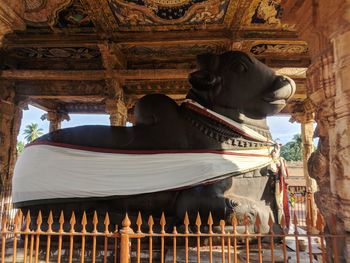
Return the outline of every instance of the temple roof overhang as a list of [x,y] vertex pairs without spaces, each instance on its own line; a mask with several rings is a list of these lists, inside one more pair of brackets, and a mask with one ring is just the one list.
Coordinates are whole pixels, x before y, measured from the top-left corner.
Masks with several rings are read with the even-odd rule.
[[306,43],[298,38],[294,25],[285,24],[280,21],[283,11],[279,0],[143,0],[39,0],[11,1],[1,0],[0,2],[15,8],[19,19],[25,26],[21,29],[7,35],[0,53],[0,78],[14,81],[17,95],[46,110],[60,109],[73,113],[105,113],[105,96],[111,92],[109,83],[111,79],[118,81],[123,91],[126,103],[132,105],[136,99],[146,94],[158,92],[167,94],[180,102],[190,87],[186,77],[195,67],[196,55],[207,52],[221,53],[230,50],[241,50],[249,53],[276,70],[280,74],[285,74],[293,78],[297,84],[297,91],[291,103],[301,103],[306,97],[305,70],[310,62],[308,47]]

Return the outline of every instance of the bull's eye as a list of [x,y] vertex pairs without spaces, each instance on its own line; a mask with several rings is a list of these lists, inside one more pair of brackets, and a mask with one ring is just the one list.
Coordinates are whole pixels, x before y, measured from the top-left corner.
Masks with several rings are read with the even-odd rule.
[[231,70],[233,70],[235,72],[239,73],[243,73],[247,71],[247,68],[245,64],[238,62],[234,63],[231,66]]

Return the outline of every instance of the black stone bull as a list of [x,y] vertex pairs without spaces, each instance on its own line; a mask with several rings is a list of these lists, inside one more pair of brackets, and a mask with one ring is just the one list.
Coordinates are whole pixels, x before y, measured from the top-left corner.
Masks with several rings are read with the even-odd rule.
[[[129,196],[116,196],[105,198],[77,199],[69,200],[62,199],[39,201],[35,204],[19,204],[24,212],[29,208],[34,216],[40,208],[46,217],[50,208],[57,217],[61,209],[67,217],[74,210],[78,218],[85,210],[89,216],[95,210],[101,215],[108,210],[112,223],[120,223],[125,211],[134,216],[140,210],[145,217],[151,214],[158,218],[163,210],[167,216],[169,225],[180,224],[187,210],[192,222],[199,211],[204,220],[211,210],[215,222],[221,219],[229,220],[234,213],[240,222],[246,212],[252,223],[259,212],[263,222],[263,230],[267,231],[267,220],[270,213],[276,213],[274,193],[274,179],[268,166],[255,171],[224,179],[208,185],[197,186],[192,188]],[[135,107],[136,122],[134,127],[86,126],[63,129],[41,136],[36,142],[45,141],[103,148],[126,149],[201,149],[228,150],[246,146],[247,144],[233,144],[232,141],[244,139],[221,125],[212,121],[185,107],[179,106],[167,96],[154,94],[143,97]],[[265,117],[280,112],[296,89],[293,80],[283,76],[277,76],[272,70],[254,58],[236,50],[219,55],[205,54],[198,56],[198,70],[190,74],[189,79],[192,86],[187,97],[214,111],[235,121],[247,125],[265,136],[270,137]]]

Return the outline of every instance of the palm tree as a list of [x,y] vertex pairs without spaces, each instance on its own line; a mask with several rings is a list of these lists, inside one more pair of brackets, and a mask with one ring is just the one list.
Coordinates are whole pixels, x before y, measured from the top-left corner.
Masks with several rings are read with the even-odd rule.
[[17,144],[17,150],[18,154],[22,153],[25,147],[25,143],[22,141],[18,141]]
[[292,141],[289,142],[282,146],[281,151],[281,156],[288,161],[298,161],[302,160],[302,139],[301,134],[297,134],[293,136]]
[[38,124],[36,123],[32,123],[28,125],[27,125],[24,131],[25,138],[29,144],[31,142],[42,135],[43,135],[43,129],[38,127]]

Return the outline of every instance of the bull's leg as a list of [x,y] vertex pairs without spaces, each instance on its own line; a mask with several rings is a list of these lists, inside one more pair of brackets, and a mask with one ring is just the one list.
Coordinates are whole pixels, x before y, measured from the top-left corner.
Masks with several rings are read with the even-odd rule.
[[267,169],[261,169],[234,177],[228,178],[209,185],[199,186],[186,190],[182,191],[179,195],[176,201],[176,215],[178,219],[178,224],[182,224],[185,213],[188,212],[191,224],[194,224],[198,211],[203,222],[206,222],[210,211],[214,221],[214,225],[218,225],[220,220],[224,219],[227,225],[231,225],[233,216],[235,215],[240,226],[243,226],[244,215],[247,215],[248,221],[252,232],[258,214],[262,222],[261,231],[266,232],[269,230],[268,220],[270,216],[274,222],[276,218],[275,183],[273,176],[270,176]]
[[[241,196],[231,195],[226,197],[227,208],[226,219],[227,223],[231,225],[234,217],[236,217],[238,225],[237,230],[239,233],[243,233],[245,230],[245,224],[249,225],[248,226],[248,231],[251,233],[258,231],[255,224],[258,216],[259,215],[261,223],[260,230],[261,232],[265,233],[269,231],[269,227],[268,220],[269,222],[269,217],[274,218],[273,213],[270,206],[263,201],[259,200],[254,200]],[[247,221],[244,220],[246,216]]]

